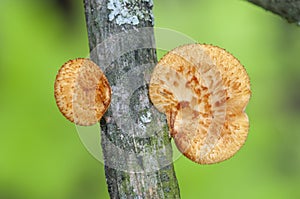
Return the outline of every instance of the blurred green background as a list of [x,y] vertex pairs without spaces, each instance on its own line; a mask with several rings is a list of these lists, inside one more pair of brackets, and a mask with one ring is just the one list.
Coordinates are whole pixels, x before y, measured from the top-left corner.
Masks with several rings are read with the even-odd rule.
[[[169,28],[183,33],[202,43],[210,43],[225,48],[239,59],[245,66],[250,76],[253,94],[247,109],[251,126],[248,139],[244,147],[231,159],[219,164],[205,166],[197,165],[182,156],[174,163],[183,199],[211,198],[216,199],[268,199],[300,199],[300,193],[300,27],[288,24],[279,17],[270,13],[243,0],[184,0],[155,0],[155,27]],[[70,59],[88,56],[88,44],[82,0],[40,0],[0,0],[0,177],[0,199],[108,199],[107,193],[103,165],[90,155],[81,142],[74,126],[59,113],[53,95],[53,86],[56,72],[64,62]]]

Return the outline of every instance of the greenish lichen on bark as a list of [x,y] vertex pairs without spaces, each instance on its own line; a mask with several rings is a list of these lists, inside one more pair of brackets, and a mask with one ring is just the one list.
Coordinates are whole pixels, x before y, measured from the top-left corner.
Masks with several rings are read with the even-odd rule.
[[262,7],[263,8],[272,12],[279,15],[284,18],[289,22],[292,23],[298,23],[296,24],[300,25],[300,0],[247,0],[250,2]]
[[[159,113],[153,106],[149,100],[147,83],[152,70],[157,62],[153,30],[153,20],[149,18],[151,16],[153,4],[151,0],[122,0],[118,1],[106,0],[84,0],[86,21],[89,39],[89,44],[91,52],[91,59],[99,65],[104,71],[112,88],[112,102],[110,107],[100,122],[101,128],[101,141],[105,166],[105,171],[109,194],[111,198],[180,198],[179,189],[172,162],[172,150],[167,126],[164,115]],[[112,14],[113,8],[127,4],[127,13],[132,13],[129,9],[134,7],[134,11],[142,11],[143,15],[138,15],[138,24],[132,17],[125,23],[116,20],[120,13],[116,12]],[[127,15],[123,12],[124,16],[131,16]],[[116,4],[117,1],[122,4]]]
[[[120,25],[127,24],[135,25],[139,24],[140,20],[149,21],[153,24],[154,23],[152,10],[153,2],[152,0],[140,0],[138,5],[136,0],[109,0],[107,7],[110,11],[109,16],[109,21],[114,21],[115,19],[116,24]],[[145,4],[141,6],[140,5],[140,4]]]

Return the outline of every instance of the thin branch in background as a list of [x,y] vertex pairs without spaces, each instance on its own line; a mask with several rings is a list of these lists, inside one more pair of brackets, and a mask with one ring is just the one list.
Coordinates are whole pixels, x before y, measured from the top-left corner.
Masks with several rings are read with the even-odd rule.
[[285,18],[288,22],[293,23],[298,23],[296,24],[300,25],[300,1],[298,0],[248,0],[248,1],[261,7],[276,14],[277,14],[283,18]]

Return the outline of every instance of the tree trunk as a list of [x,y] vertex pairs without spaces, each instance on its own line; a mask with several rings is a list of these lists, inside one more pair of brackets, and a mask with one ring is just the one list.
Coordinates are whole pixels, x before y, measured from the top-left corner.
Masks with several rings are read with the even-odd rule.
[[288,22],[293,23],[298,23],[300,26],[300,1],[298,0],[248,0],[248,1],[253,3],[264,8],[265,9],[270,11],[274,13],[279,15],[284,18],[287,19]]
[[157,62],[153,29],[152,0],[84,0],[86,21],[92,60],[98,64],[105,73],[110,83],[112,90],[112,101],[109,109],[101,120],[101,141],[104,159],[106,179],[109,193],[111,198],[180,198],[179,189],[172,162],[172,151],[169,134],[164,115],[158,113],[149,100],[147,85],[153,68]]

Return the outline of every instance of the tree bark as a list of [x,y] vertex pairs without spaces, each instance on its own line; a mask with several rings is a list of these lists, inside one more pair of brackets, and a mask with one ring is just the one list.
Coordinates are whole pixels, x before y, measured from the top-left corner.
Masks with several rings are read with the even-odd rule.
[[300,0],[247,0],[261,7],[274,13],[279,15],[287,20],[288,22],[293,23],[298,23],[300,26]]
[[152,0],[84,0],[86,20],[91,54],[91,59],[100,66],[109,80],[112,90],[112,100],[110,108],[101,120],[101,143],[103,151],[106,179],[110,198],[180,198],[179,189],[172,162],[172,151],[169,134],[164,115],[157,112],[150,102],[148,94],[148,84],[152,70],[157,62],[153,29]]

